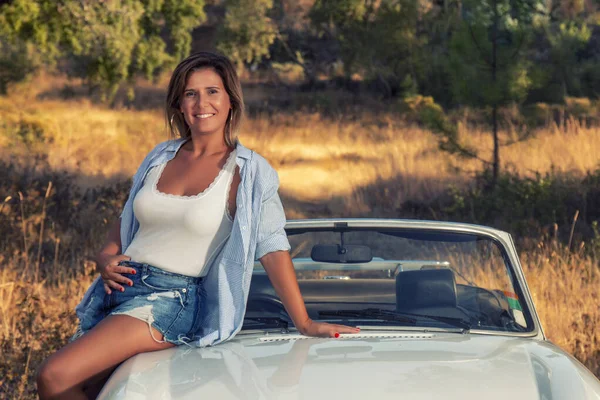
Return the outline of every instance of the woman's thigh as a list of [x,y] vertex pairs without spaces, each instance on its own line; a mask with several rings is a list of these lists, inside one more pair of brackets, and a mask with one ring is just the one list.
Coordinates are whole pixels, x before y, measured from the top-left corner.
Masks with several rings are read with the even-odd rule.
[[82,387],[90,380],[111,370],[125,360],[139,353],[160,350],[173,347],[173,344],[165,342],[159,343],[152,338],[149,329],[152,329],[154,337],[159,340],[163,339],[162,334],[153,328],[149,328],[148,323],[126,315],[108,316],[86,334],[65,346],[46,360],[44,368],[49,369],[48,373],[55,379],[56,384],[62,386],[63,391],[76,387]]

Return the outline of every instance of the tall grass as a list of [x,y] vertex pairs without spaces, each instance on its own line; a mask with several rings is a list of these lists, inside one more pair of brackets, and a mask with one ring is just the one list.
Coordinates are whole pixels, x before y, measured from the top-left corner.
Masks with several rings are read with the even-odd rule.
[[[33,374],[40,362],[49,354],[63,345],[74,330],[74,307],[93,278],[95,266],[90,261],[109,225],[117,216],[127,193],[129,179],[146,153],[157,143],[166,139],[162,115],[159,109],[140,111],[103,108],[88,101],[37,100],[14,94],[0,100],[0,353],[0,398],[34,398]],[[443,217],[447,211],[432,204],[431,200],[444,195],[450,186],[460,191],[472,184],[472,171],[481,168],[475,161],[450,161],[448,156],[438,151],[435,137],[427,131],[409,124],[388,109],[375,116],[362,109],[350,118],[325,116],[317,112],[254,113],[245,123],[241,141],[265,156],[278,170],[288,218],[319,216],[373,216],[406,217],[407,204],[429,204],[432,218]],[[525,273],[546,333],[556,343],[575,356],[600,377],[600,315],[597,289],[600,284],[598,269],[600,251],[590,251],[598,243],[589,241],[582,246],[579,241],[570,247],[554,238],[540,237],[519,241]],[[523,176],[563,172],[582,177],[597,168],[600,149],[600,129],[573,124],[563,127],[550,126],[537,131],[534,139],[503,149],[501,156],[505,167]],[[484,153],[490,151],[489,131],[471,126],[460,133]]]
[[600,313],[599,306],[600,300],[597,288],[600,283],[599,261],[597,257],[584,256],[581,245],[577,251],[570,251],[564,246],[554,241],[546,242],[539,241],[537,249],[521,253],[521,260],[537,311],[541,319],[546,335],[555,343],[572,354],[586,365],[596,376],[600,376]]
[[[241,137],[243,143],[264,155],[278,169],[282,189],[295,197],[309,200],[347,195],[359,187],[379,179],[384,180],[401,175],[398,202],[426,199],[446,189],[449,184],[464,184],[472,178],[466,172],[479,170],[481,166],[474,160],[455,161],[450,165],[448,156],[438,151],[435,138],[431,133],[416,126],[407,125],[398,117],[385,115],[375,122],[326,118],[317,113],[261,115],[246,121]],[[51,168],[86,175],[85,185],[101,183],[111,178],[131,175],[147,151],[155,144],[167,138],[162,114],[159,110],[147,111],[111,110],[95,106],[88,101],[70,102],[48,101],[43,103],[26,101],[21,103],[9,98],[0,98],[0,145],[14,156],[45,154]],[[554,126],[537,130],[535,138],[501,149],[502,164],[517,173],[528,175],[552,171],[582,174],[597,167],[600,144],[600,129],[583,127],[575,123],[563,130]],[[491,152],[490,133],[479,128],[462,129],[462,135],[484,155]],[[451,167],[458,167],[464,173],[458,173]],[[7,158],[6,151],[0,157]]]

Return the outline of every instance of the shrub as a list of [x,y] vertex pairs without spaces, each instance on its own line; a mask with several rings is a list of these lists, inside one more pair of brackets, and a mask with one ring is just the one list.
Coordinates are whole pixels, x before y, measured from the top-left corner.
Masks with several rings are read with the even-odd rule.
[[551,172],[544,174],[538,174],[534,177],[523,177],[516,173],[506,172],[501,173],[495,186],[490,185],[492,173],[487,170],[477,176],[475,184],[466,190],[449,189],[442,204],[441,216],[446,214],[447,218],[491,225],[520,235],[535,236],[546,234],[556,226],[565,228],[558,233],[564,241],[570,240],[570,229],[574,221],[574,216],[578,214],[576,236],[583,238],[593,237],[592,223],[600,219],[600,211],[596,205],[600,203],[600,168],[582,178]]

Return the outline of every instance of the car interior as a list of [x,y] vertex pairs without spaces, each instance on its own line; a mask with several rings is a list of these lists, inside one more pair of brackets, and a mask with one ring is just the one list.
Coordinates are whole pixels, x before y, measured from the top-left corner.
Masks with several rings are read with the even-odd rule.
[[[500,291],[494,291],[467,284],[457,284],[455,274],[448,262],[428,261],[372,260],[382,269],[388,268],[388,278],[350,278],[350,274],[298,279],[298,283],[310,317],[317,320],[322,312],[341,310],[362,310],[370,308],[413,314],[456,318],[468,321],[473,325],[502,329],[515,321],[505,295]],[[247,306],[247,313],[252,315],[279,316],[287,316],[284,306],[278,297],[268,277],[258,264],[252,278]],[[294,261],[296,271],[311,268],[318,271],[321,267],[315,261],[303,259]],[[348,266],[340,266],[340,268],[359,270],[362,265]],[[329,269],[337,269],[329,264]]]

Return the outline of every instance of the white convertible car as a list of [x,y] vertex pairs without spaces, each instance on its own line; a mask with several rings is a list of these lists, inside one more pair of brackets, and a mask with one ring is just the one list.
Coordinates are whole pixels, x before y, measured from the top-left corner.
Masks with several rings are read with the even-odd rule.
[[401,399],[569,400],[600,399],[600,381],[579,362],[546,339],[523,274],[514,244],[509,234],[487,227],[454,223],[380,219],[290,220],[286,227],[292,247],[291,251],[301,291],[312,319],[361,327],[361,334],[343,335],[337,339],[321,339],[302,336],[296,330],[259,263],[255,266],[243,329],[231,341],[209,348],[182,347],[134,356],[115,371],[100,394],[99,399]]

